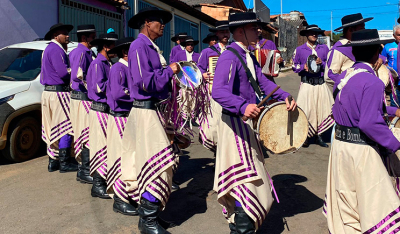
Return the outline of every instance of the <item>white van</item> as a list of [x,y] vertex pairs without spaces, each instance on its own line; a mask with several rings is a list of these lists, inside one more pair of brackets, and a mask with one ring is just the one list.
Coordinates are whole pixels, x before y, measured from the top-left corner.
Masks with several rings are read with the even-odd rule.
[[[11,161],[18,162],[25,161],[37,155],[44,144],[41,138],[41,97],[44,87],[40,83],[41,61],[42,53],[50,41],[34,41],[30,42],[17,44],[6,47],[0,50],[0,151],[2,156]],[[68,44],[68,52],[77,47],[78,43],[75,42]]]

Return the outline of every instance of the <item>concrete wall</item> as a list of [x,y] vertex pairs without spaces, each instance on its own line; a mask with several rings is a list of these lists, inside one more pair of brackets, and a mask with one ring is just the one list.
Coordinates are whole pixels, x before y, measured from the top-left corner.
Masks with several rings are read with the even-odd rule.
[[297,28],[291,24],[287,21],[279,17],[278,16],[279,34],[279,47],[282,47],[286,48],[286,52],[281,51],[282,55],[286,62],[290,61],[292,57],[294,52],[298,45],[298,39]]

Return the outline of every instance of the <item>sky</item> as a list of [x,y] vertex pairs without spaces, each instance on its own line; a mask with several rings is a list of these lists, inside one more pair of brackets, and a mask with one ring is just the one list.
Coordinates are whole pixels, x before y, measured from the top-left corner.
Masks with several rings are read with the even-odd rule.
[[[366,23],[366,29],[392,30],[396,23],[399,15],[398,0],[346,0],[320,1],[282,0],[283,4],[283,14],[288,13],[293,10],[297,10],[303,13],[309,25],[310,24],[316,24],[321,28],[325,30],[331,30],[331,10],[333,14],[332,25],[333,23],[333,30],[341,26],[341,18],[346,15],[356,13],[362,13],[364,18],[370,17],[374,17],[374,19]],[[280,0],[262,0],[264,3],[270,10],[271,15],[280,14],[281,10],[281,5]],[[252,8],[253,4],[253,0],[243,0],[248,7],[248,8]]]

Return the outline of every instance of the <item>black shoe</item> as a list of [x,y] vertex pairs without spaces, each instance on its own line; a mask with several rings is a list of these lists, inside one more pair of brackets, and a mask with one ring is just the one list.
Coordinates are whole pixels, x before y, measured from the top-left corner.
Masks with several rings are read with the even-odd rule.
[[171,188],[173,189],[171,190],[179,190],[180,188],[180,186],[178,185],[179,184],[173,181],[172,184]]
[[93,180],[93,185],[91,191],[91,196],[94,197],[98,197],[104,199],[111,199],[111,197],[107,194],[106,187],[107,187],[106,182],[100,175],[97,171],[94,173]]
[[255,224],[253,220],[247,215],[242,207],[235,207],[235,218],[234,218],[236,226],[236,233],[239,234],[255,234]]
[[158,222],[158,216],[161,210],[160,207],[161,206],[157,203],[153,203],[142,197],[141,200],[141,204],[138,210],[140,218],[139,220],[138,227],[140,231],[141,234],[162,234],[166,233],[166,231]]
[[70,154],[71,150],[71,148],[61,148],[63,149],[59,149],[59,153],[60,169],[60,173],[70,172],[74,172],[78,170],[78,165],[74,163],[73,164],[73,160],[77,161],[76,160],[71,158]]
[[237,234],[236,229],[236,225],[232,223],[229,223],[230,233],[231,234]]
[[77,178],[76,179],[82,183],[91,184],[93,183],[93,178],[94,177],[90,176],[90,168],[89,164],[90,158],[89,153],[89,149],[85,147],[83,147],[81,155],[81,158],[82,164],[79,165],[78,168]]
[[60,164],[59,160],[52,159],[50,156],[49,158],[48,171],[51,172],[52,172],[56,171],[60,169]]
[[136,216],[138,215],[138,211],[137,210],[134,206],[129,203],[127,203],[120,198],[115,194],[114,193],[114,198],[113,211],[117,213],[120,213],[124,215],[132,216]]
[[317,135],[316,140],[316,144],[317,144],[322,147],[326,147],[325,148],[329,147],[329,145],[325,143],[322,139],[320,135]]
[[309,144],[309,139],[308,136],[306,140],[303,144],[302,147],[307,148],[309,147],[310,143]]

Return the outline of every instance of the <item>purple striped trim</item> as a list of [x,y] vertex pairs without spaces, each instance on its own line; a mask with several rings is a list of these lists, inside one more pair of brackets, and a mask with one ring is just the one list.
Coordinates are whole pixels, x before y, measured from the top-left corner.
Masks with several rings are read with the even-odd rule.
[[[153,161],[158,157],[169,150],[172,150],[172,145],[168,145],[168,146],[156,154],[152,157],[144,164],[142,168],[144,168],[148,166]],[[141,177],[141,175],[143,171],[143,170],[139,173],[138,177]],[[156,161],[154,164],[153,162],[153,165],[157,163]]]
[[[71,120],[67,119],[63,121],[58,124],[52,128],[51,127],[51,132],[55,129],[59,127],[60,125],[64,125],[63,124],[68,122],[69,121]],[[42,130],[44,133],[44,126],[42,126]]]
[[65,95],[64,93],[57,92],[57,95],[60,103],[62,107],[64,113],[68,120],[69,120],[69,106],[66,100]]
[[[151,184],[157,185],[161,190],[160,192],[160,190],[158,191],[164,195],[162,196],[166,198],[169,197],[170,193],[170,192],[165,189],[165,186],[161,186],[163,185],[159,183],[155,180],[151,182],[153,183]],[[159,179],[158,177],[159,181],[161,181],[160,177]],[[167,187],[168,188],[169,188],[168,184]],[[154,187],[155,189],[157,188],[155,187]]]
[[[107,177],[107,183],[112,183],[121,176],[121,168],[120,170],[121,163],[118,163],[116,167],[116,168],[110,170]],[[114,165],[115,167],[115,164]]]
[[126,199],[124,200],[129,200],[129,197],[126,190],[125,184],[119,183],[122,182],[119,178],[118,180],[114,182],[116,183],[113,183],[113,187],[115,192],[119,191],[118,192],[118,194],[122,196],[122,197]]
[[167,199],[163,193],[156,188],[154,187],[150,184],[146,187],[149,189],[150,189],[160,196],[162,201],[161,200],[162,204],[166,204],[167,200]]
[[[156,174],[169,164],[172,162],[174,162],[173,158],[174,156],[173,152],[170,152],[158,160],[153,163],[145,172],[142,177],[139,175],[138,177],[139,187],[145,187],[140,185],[142,185],[146,183],[146,181],[149,181],[150,177],[151,177]],[[161,163],[161,162],[165,160],[165,163]],[[144,177],[148,174],[149,174],[146,178]],[[158,166],[157,168],[153,168],[156,166]]]
[[120,136],[122,140],[124,132],[125,128],[125,125],[127,121],[127,118],[125,117],[114,117],[115,122]]
[[96,113],[98,120],[103,132],[104,136],[107,137],[106,128],[107,130],[107,119],[106,121],[104,115],[106,114],[101,112],[96,111]]
[[50,138],[52,138],[55,134],[59,134],[58,133],[66,128],[70,127],[71,125],[72,127],[72,123],[69,121],[65,123],[61,124],[63,125],[58,125],[57,124],[56,129],[52,130],[50,133]]
[[54,136],[50,139],[50,142],[54,142],[56,139],[68,134],[72,129],[72,126],[67,127],[69,128],[62,130],[64,131],[58,132],[58,134]]
[[[258,216],[256,212],[247,205],[245,200],[241,194],[235,189],[232,189],[231,191],[236,194],[239,198],[241,202],[241,204],[245,204],[245,205],[246,211],[247,209],[250,213],[254,214],[252,215],[256,217]],[[260,226],[260,221],[261,220],[257,219],[257,226]]]
[[[375,231],[383,225],[390,219],[394,216],[398,214],[400,211],[400,207],[399,207],[396,209],[383,219],[376,225],[365,232],[363,233],[365,234],[369,234]],[[388,230],[390,227],[399,222],[400,218],[397,218],[397,219],[391,222],[383,229],[378,233],[384,233],[382,232],[384,229],[384,232]],[[397,231],[393,233],[395,233],[399,230],[394,230]],[[388,228],[386,227],[391,226]]]
[[82,101],[82,105],[83,105],[87,113],[88,115],[89,113],[89,111],[91,106],[91,102],[89,101]]

